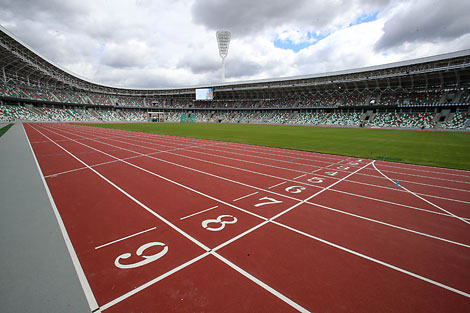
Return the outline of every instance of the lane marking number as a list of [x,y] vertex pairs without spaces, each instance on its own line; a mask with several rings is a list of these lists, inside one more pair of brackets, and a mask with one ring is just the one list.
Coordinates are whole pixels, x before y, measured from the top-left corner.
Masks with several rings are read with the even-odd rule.
[[[141,256],[145,259],[142,261],[130,264],[123,264],[119,262],[122,260],[131,257],[132,253],[125,253],[121,255],[116,258],[114,263],[116,267],[123,269],[130,269],[139,267],[148,264],[157,260],[165,255],[168,251],[168,247],[166,244],[159,242],[152,242],[145,244],[138,248],[135,255]],[[159,252],[149,256],[143,255],[144,251],[153,246],[161,246],[164,248]]]
[[267,201],[259,203],[254,205],[255,207],[259,207],[265,205],[271,204],[282,203],[282,201],[274,199],[275,198],[264,197],[259,199],[260,200],[267,200]]
[[289,187],[288,187],[284,190],[286,191],[290,193],[291,193],[295,194],[300,193],[307,188],[303,187],[304,186],[291,186]]
[[307,180],[310,182],[313,183],[322,183],[324,180],[320,178],[316,177],[313,177]]
[[[237,222],[237,218],[231,215],[221,215],[214,219],[208,219],[203,221],[202,223],[202,227],[207,230],[212,231],[219,231],[223,229],[224,229],[226,224],[233,224]],[[208,224],[213,224],[211,223],[216,223],[221,225],[218,227],[209,227]],[[221,220],[224,218],[232,218],[232,220],[227,221],[225,220]]]

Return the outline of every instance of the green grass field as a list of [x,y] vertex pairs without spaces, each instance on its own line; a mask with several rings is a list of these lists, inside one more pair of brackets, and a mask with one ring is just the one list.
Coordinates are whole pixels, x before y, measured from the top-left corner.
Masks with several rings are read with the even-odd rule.
[[297,126],[270,125],[228,124],[185,123],[120,123],[112,124],[80,124],[91,126],[170,135],[217,140],[300,150],[367,158],[380,159],[399,162],[470,170],[470,132],[448,132],[378,129],[344,128]]
[[1,128],[0,129],[0,137],[4,135],[13,125],[12,122],[11,124],[7,124],[7,125]]

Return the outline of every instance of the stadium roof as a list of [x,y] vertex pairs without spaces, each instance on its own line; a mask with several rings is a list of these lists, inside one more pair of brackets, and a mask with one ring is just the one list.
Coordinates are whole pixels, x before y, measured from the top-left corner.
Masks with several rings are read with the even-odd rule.
[[231,82],[201,86],[192,86],[176,88],[160,88],[150,89],[109,86],[97,83],[73,73],[61,67],[46,59],[7,30],[0,26],[0,55],[1,79],[7,83],[11,80],[15,83],[37,86],[42,88],[82,90],[92,92],[149,96],[189,96],[194,94],[196,88],[211,87],[224,99],[239,99],[255,95],[262,97],[279,96],[288,92],[330,91],[343,88],[343,90],[360,90],[411,88],[431,89],[440,88],[467,88],[470,80],[470,50],[466,50],[428,57],[382,65],[316,74],[237,82]]

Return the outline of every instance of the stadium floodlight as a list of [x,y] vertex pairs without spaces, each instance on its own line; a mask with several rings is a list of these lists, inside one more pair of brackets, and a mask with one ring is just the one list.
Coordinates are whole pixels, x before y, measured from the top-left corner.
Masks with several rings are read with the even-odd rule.
[[227,56],[230,42],[231,38],[231,32],[227,30],[218,30],[216,33],[217,42],[218,44],[219,54],[222,59],[222,81],[226,80],[225,79],[225,59]]

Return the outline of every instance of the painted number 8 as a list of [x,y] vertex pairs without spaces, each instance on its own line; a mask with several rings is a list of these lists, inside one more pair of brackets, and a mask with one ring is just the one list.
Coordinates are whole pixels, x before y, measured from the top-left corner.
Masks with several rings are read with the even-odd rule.
[[[202,223],[202,227],[207,230],[212,231],[219,231],[223,229],[224,229],[226,224],[233,224],[237,222],[237,218],[233,216],[229,215],[221,215],[214,219],[208,219],[203,221]],[[208,225],[213,223],[220,224],[220,226],[218,227],[209,227]],[[224,218],[232,218],[232,220],[226,221],[221,220]]]

